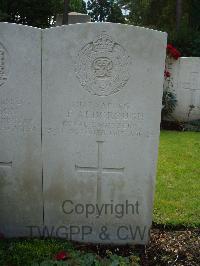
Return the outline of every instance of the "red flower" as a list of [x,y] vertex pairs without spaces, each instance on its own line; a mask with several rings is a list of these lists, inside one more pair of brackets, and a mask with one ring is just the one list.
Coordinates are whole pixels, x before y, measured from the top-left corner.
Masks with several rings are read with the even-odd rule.
[[164,74],[165,78],[167,78],[171,76],[170,72],[166,70],[165,69]]
[[170,50],[174,48],[172,44],[167,44],[167,50]]
[[58,253],[55,255],[55,260],[58,260],[59,261],[68,259],[70,257],[68,253],[64,251],[62,251]]
[[177,49],[172,46],[174,45],[168,44],[167,47],[167,53],[176,60],[181,56],[181,54]]

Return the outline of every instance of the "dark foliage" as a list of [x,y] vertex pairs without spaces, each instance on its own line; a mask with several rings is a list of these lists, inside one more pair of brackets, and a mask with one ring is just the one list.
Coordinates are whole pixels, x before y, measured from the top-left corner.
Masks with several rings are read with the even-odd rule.
[[122,11],[116,1],[112,0],[108,1],[109,0],[101,0],[103,1],[95,0],[89,0],[87,3],[88,14],[91,16],[92,21],[105,22],[124,23],[125,23],[125,19],[122,13]]
[[[56,15],[63,12],[64,5],[64,1],[62,0],[17,0],[13,1],[9,0],[0,0],[0,21],[5,21],[13,23],[17,23],[32,26],[43,28],[49,27],[53,25],[56,19]],[[70,0],[69,11],[74,11],[83,13],[87,13],[86,7],[86,3],[82,0]]]

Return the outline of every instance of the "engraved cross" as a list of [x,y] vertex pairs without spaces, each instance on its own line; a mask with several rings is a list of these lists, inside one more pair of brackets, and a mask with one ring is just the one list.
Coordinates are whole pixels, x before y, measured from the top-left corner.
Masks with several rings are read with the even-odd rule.
[[122,174],[124,171],[124,167],[120,168],[104,168],[102,164],[103,145],[103,141],[97,141],[98,149],[97,157],[98,159],[97,163],[97,167],[81,166],[75,165],[75,168],[77,172],[84,173],[96,173],[97,175],[97,202],[100,202],[101,198],[101,189],[102,185],[101,183],[103,174],[114,173],[118,174],[118,173]]
[[190,99],[191,105],[195,106],[199,104],[198,102],[197,104],[198,99],[196,98],[198,98],[196,94],[196,92],[200,90],[199,83],[199,72],[191,72],[190,75],[190,82],[185,82],[184,84],[184,88],[185,90],[189,90],[191,94],[191,101]]
[[0,160],[0,167],[12,167],[12,162],[11,161],[9,162],[1,162]]

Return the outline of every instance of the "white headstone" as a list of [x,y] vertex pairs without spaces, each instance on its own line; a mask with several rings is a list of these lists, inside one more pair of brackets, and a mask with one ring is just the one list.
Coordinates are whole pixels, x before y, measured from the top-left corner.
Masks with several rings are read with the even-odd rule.
[[145,244],[148,240],[148,231],[151,226],[156,165],[159,136],[160,119],[166,40],[166,34],[148,29],[125,25],[105,23],[85,23],[87,24],[65,26],[44,30],[43,35],[43,127],[44,175],[44,202],[45,224],[50,232],[56,236],[82,241],[108,243],[130,243]]
[[186,121],[186,122],[191,120],[200,119],[200,58],[196,57],[181,57],[178,61],[174,61],[169,69],[171,74],[170,78],[173,85],[173,89],[176,94],[177,98],[177,105],[175,110],[172,115],[172,120]]
[[43,210],[42,205],[42,174],[41,151],[41,30],[35,28],[19,25],[4,23],[0,23],[0,233],[6,236],[28,236],[30,229],[26,226],[38,225],[42,225]]

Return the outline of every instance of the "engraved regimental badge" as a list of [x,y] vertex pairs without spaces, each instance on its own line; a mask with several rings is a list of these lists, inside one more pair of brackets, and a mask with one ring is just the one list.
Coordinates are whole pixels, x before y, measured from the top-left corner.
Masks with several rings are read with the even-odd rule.
[[4,84],[7,80],[8,76],[8,57],[7,52],[4,47],[3,47],[0,42],[0,86]]
[[124,87],[127,82],[129,78],[129,71],[130,59],[125,50],[122,46],[114,41],[106,32],[102,32],[96,39],[82,47],[78,53],[75,71],[78,78],[83,88],[93,95],[102,96],[106,96],[114,94],[120,91]]

